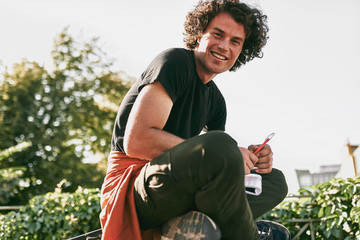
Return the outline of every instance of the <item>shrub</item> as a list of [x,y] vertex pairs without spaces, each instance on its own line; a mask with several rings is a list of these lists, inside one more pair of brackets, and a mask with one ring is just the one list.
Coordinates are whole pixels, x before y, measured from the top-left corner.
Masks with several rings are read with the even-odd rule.
[[45,240],[66,239],[75,236],[100,228],[99,216],[100,210],[100,194],[99,189],[84,189],[80,187],[73,193],[61,193],[58,188],[52,193],[48,193],[44,195],[35,197],[30,200],[29,204],[21,209],[17,212],[11,212],[5,215],[0,215],[0,239],[5,240],[14,240],[18,239],[31,240]]
[[[313,219],[312,228],[316,239],[343,239],[347,240],[354,239],[360,239],[360,230],[359,226],[360,220],[360,178],[355,178],[341,179],[343,178],[332,179],[328,182],[316,185],[307,189],[303,188],[299,190],[301,197],[297,200],[287,200],[282,203],[272,211],[262,216],[263,219],[274,220],[278,221],[285,225],[294,237],[307,222],[296,222],[290,221],[295,219],[306,220]],[[299,238],[302,239],[309,239],[310,231],[308,231]]]

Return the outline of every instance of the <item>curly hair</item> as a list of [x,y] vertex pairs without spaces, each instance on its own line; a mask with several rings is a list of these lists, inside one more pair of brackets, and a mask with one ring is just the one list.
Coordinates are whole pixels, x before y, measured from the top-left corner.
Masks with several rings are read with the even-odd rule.
[[229,71],[236,71],[241,66],[255,58],[255,57],[262,58],[263,56],[262,48],[267,44],[268,34],[269,29],[267,25],[267,16],[263,14],[260,10],[251,7],[244,3],[238,3],[238,1],[225,1],[227,0],[219,1],[220,0],[204,1],[200,0],[195,9],[187,14],[184,26],[185,30],[184,36],[184,41],[187,48],[191,50],[194,50],[198,44],[197,39],[201,38],[206,29],[206,28],[213,18],[220,13],[225,12],[230,14],[236,22],[240,23],[244,26],[246,38],[241,52],[235,63],[230,69]]

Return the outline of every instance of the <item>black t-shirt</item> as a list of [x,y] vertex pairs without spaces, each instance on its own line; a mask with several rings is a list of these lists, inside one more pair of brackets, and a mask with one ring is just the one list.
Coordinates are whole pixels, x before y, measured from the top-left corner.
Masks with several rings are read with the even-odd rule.
[[123,145],[123,138],[128,117],[132,107],[139,93],[144,86],[155,81],[159,81],[172,99],[173,105],[171,112],[163,130],[185,139],[198,135],[203,129],[208,130],[225,130],[226,114],[226,108],[225,101],[221,93],[213,81],[209,81],[205,86],[197,74],[193,51],[180,48],[175,48],[166,50],[157,56],[142,75],[134,84],[126,95],[121,104],[116,118],[113,133],[111,144],[111,149],[115,151],[120,151],[124,152]]

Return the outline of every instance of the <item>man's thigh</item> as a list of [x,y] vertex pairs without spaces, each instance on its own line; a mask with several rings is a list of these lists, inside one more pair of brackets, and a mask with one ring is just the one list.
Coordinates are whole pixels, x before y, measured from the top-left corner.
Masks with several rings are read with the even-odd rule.
[[[144,229],[154,227],[171,218],[187,212],[194,209],[195,202],[194,197],[196,191],[200,188],[202,183],[207,181],[218,167],[214,165],[209,157],[204,155],[204,149],[208,149],[216,146],[210,146],[208,138],[216,137],[216,133],[194,137],[182,143],[167,151],[144,166],[135,182],[134,196],[141,227]],[[199,170],[205,174],[199,176]],[[204,164],[205,160],[209,161],[208,164]],[[206,155],[212,155],[209,151]]]
[[[221,158],[229,160],[231,156],[236,155],[236,161],[242,165],[240,152],[235,141],[231,137],[224,133],[219,131],[215,131],[206,134],[194,137],[182,143],[167,151],[144,166],[135,182],[134,196],[140,223],[142,228],[148,228],[153,227],[171,218],[195,209],[196,197],[199,198],[199,190],[208,183],[213,181],[215,176],[224,175],[228,175],[231,170],[235,172],[234,167],[229,167],[230,162],[221,160]],[[204,202],[202,199],[201,204],[216,202],[217,194],[211,194],[211,189],[218,185],[214,183],[209,186],[210,191],[206,193],[208,198]],[[225,169],[226,173],[221,173]],[[240,174],[238,171],[236,175]]]

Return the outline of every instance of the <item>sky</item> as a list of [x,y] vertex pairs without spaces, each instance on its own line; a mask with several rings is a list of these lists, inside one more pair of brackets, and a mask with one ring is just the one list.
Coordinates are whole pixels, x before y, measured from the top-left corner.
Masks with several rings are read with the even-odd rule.
[[[260,144],[268,134],[275,132],[275,136],[269,143],[274,153],[274,167],[281,169],[287,178],[290,192],[294,193],[299,189],[295,169],[308,169],[313,172],[319,171],[320,165],[350,163],[345,146],[349,143],[356,145],[360,144],[360,30],[360,1],[356,0],[337,1],[333,0],[246,0],[245,2],[260,8],[268,17],[270,39],[264,49],[264,57],[250,62],[235,72],[228,72],[218,75],[214,80],[222,92],[227,103],[228,115],[226,131],[237,140],[238,144],[246,147],[251,144]],[[198,0],[171,1],[167,0],[140,1],[104,0],[14,0],[10,1],[0,0],[0,60],[3,66],[11,68],[12,64],[20,62],[24,58],[51,68],[51,52],[54,39],[66,26],[74,38],[86,38],[99,37],[100,46],[110,57],[115,59],[114,71],[123,71],[128,75],[138,78],[155,56],[165,49],[175,47],[184,47],[183,38],[183,26],[186,14],[194,7]],[[360,163],[360,151],[356,150],[355,155]]]

